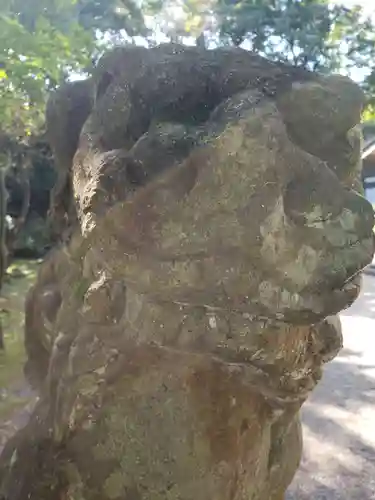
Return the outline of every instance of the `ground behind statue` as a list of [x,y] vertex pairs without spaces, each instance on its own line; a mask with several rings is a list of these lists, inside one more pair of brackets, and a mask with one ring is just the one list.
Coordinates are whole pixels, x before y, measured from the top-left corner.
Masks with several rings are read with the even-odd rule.
[[287,496],[287,500],[373,500],[375,496],[375,351],[374,346],[375,324],[375,275],[366,274],[364,278],[363,289],[359,300],[349,309],[342,314],[344,341],[344,348],[339,356],[326,366],[323,380],[304,407],[303,413],[304,431],[304,459]]

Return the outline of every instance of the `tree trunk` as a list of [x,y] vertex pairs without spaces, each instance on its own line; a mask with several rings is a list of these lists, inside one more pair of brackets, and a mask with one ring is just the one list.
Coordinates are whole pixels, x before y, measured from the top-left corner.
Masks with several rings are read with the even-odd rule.
[[16,240],[25,223],[29,211],[31,195],[31,191],[29,174],[30,170],[31,160],[32,159],[28,158],[25,163],[20,169],[20,182],[22,187],[23,193],[23,197],[21,209],[19,217],[16,219],[14,227],[10,232],[6,243],[8,255],[8,260],[13,254],[13,248]]
[[6,172],[6,168],[0,168],[0,292],[1,292],[6,271],[7,267],[7,259],[6,236],[6,225],[7,203],[7,193],[5,184]]
[[5,350],[5,346],[4,337],[3,328],[1,320],[0,321],[0,351],[4,351]]
[[[9,161],[8,164],[0,166],[0,292],[1,294],[4,279],[7,267],[7,259],[6,236],[6,225],[7,203],[7,194],[5,181],[6,177],[7,169],[10,163]],[[0,318],[0,349],[4,351],[5,346],[3,330]]]

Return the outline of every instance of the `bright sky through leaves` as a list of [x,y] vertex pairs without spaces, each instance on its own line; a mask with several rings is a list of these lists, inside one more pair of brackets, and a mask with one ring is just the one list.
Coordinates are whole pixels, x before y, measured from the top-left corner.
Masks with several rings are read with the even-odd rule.
[[342,0],[340,1],[338,0],[332,3],[341,3],[348,6],[348,7],[352,7],[356,5],[360,5],[364,10],[367,14],[372,14],[375,18],[375,4],[374,0]]

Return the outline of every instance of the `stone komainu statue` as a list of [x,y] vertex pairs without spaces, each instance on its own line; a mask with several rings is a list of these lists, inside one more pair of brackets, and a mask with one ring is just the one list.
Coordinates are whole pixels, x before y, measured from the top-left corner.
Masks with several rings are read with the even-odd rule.
[[[50,135],[60,173],[60,188],[73,197],[65,200],[65,212],[71,224],[70,236],[46,260],[26,303],[27,375],[41,395],[28,425],[7,443],[0,460],[0,499],[8,500],[281,500],[299,464],[301,449],[299,409],[320,378],[322,365],[334,357],[342,346],[337,313],[358,297],[360,270],[370,262],[373,254],[373,209],[359,194],[361,137],[357,125],[365,97],[347,77],[327,77],[272,62],[240,49],[203,50],[168,44],[149,50],[138,48],[117,49],[102,58],[91,80],[75,92],[75,84],[56,93],[50,102]],[[82,128],[74,123],[76,108]]]

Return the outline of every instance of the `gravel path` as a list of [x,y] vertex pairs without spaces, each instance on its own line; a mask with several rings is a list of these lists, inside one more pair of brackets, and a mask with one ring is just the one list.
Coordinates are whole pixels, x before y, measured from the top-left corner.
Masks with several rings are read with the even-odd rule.
[[304,459],[285,500],[375,500],[375,275],[364,275],[363,293],[353,306],[341,315],[344,335],[344,348],[339,356],[325,368],[323,380],[303,409],[304,437]]

